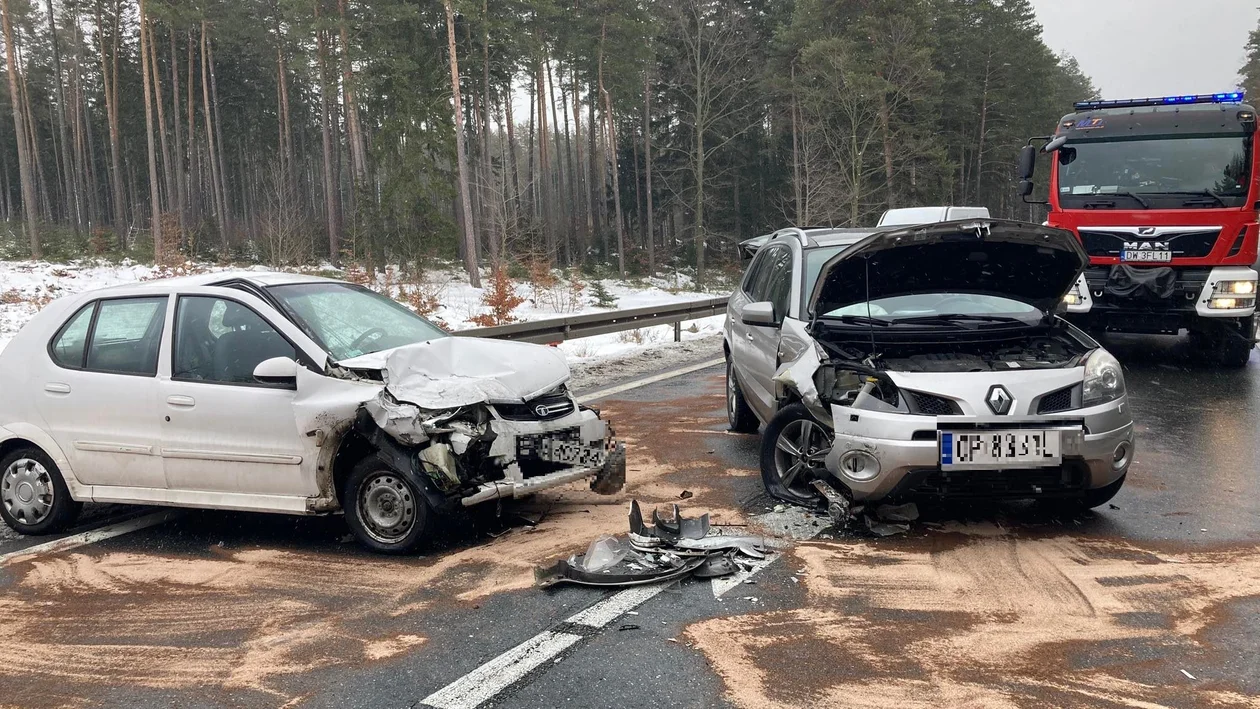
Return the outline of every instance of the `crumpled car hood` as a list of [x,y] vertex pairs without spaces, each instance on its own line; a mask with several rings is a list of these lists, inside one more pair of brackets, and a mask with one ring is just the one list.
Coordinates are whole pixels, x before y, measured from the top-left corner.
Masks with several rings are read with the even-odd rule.
[[425,409],[447,409],[479,403],[509,403],[526,401],[557,387],[569,379],[570,371],[562,353],[556,349],[534,344],[469,337],[445,337],[394,349],[386,353],[381,366],[387,391],[399,401],[411,403]]

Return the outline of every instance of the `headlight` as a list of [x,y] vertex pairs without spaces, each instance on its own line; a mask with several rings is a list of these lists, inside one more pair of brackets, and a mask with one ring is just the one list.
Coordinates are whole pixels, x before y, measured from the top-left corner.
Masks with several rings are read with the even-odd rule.
[[1208,303],[1210,309],[1222,310],[1251,308],[1255,306],[1257,285],[1255,281],[1249,280],[1224,280],[1217,282],[1214,286],[1212,296]]
[[1082,405],[1087,407],[1116,400],[1125,394],[1125,383],[1120,363],[1107,350],[1097,349],[1086,360]]

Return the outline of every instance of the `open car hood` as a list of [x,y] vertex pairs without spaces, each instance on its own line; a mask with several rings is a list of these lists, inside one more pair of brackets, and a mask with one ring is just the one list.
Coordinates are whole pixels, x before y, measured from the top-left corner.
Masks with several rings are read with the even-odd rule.
[[431,410],[447,409],[481,403],[502,403],[523,402],[553,389],[569,380],[570,371],[562,353],[557,349],[534,344],[470,337],[444,337],[390,350],[384,359],[382,368],[387,391],[398,400]]
[[1055,310],[1088,264],[1088,256],[1070,231],[1018,221],[986,219],[950,221],[873,234],[824,263],[809,301],[810,318],[856,303],[896,296],[930,293],[971,293],[1000,296],[1028,303],[1048,314]]

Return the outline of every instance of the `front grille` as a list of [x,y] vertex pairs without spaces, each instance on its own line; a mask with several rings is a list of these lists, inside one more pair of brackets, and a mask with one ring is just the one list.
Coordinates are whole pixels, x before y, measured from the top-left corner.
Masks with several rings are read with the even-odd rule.
[[1157,236],[1145,237],[1126,232],[1082,229],[1079,231],[1082,244],[1090,256],[1119,257],[1124,249],[1125,242],[1166,242],[1173,256],[1179,258],[1205,257],[1209,255],[1221,233],[1220,228],[1210,228],[1164,233]]
[[1012,499],[1069,495],[1078,493],[1084,489],[1087,477],[1083,463],[1068,460],[1061,467],[1014,470],[922,471],[920,480],[903,493],[925,497],[959,499],[968,498],[1005,498]]
[[1075,385],[1044,395],[1039,402],[1037,410],[1039,414],[1047,414],[1070,410],[1074,408],[1074,391],[1077,387]]
[[[1122,304],[1127,308],[1144,308],[1163,313],[1167,311],[1168,304],[1164,302],[1147,302],[1137,299],[1120,298],[1111,296],[1106,293],[1106,286],[1113,266],[1092,266],[1087,268],[1084,275],[1096,305]],[[1210,275],[1210,268],[1189,268],[1175,267],[1175,292],[1172,297],[1189,303],[1189,307],[1193,309],[1193,301],[1200,294]],[[1144,266],[1134,266],[1140,269]]]
[[936,416],[959,415],[963,412],[955,401],[935,395],[919,392],[903,390],[906,395],[906,400],[910,413],[924,415]]
[[561,392],[542,396],[521,404],[498,404],[494,407],[501,417],[508,420],[521,421],[547,421],[561,418],[570,414],[575,410],[575,405],[567,392]]

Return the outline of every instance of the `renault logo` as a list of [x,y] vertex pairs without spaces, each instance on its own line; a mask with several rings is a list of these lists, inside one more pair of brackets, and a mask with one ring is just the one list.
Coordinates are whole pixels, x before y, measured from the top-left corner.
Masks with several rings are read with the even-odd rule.
[[1013,398],[1007,390],[1001,385],[994,385],[990,389],[986,398],[986,402],[991,411],[997,415],[1004,415],[1010,412],[1012,406]]

